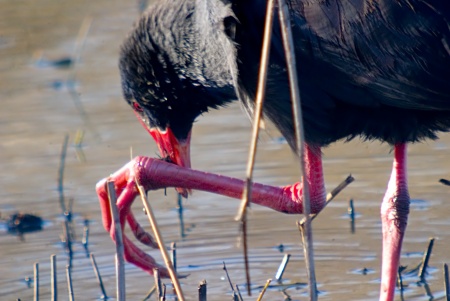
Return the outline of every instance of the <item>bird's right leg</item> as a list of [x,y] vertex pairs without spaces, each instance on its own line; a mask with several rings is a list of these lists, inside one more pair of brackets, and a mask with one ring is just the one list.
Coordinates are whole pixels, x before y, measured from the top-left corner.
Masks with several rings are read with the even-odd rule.
[[403,239],[406,230],[409,211],[410,200],[407,181],[407,148],[406,144],[398,144],[394,146],[394,161],[391,176],[386,193],[381,206],[381,213],[383,240],[382,266],[381,281],[380,300],[385,301],[390,301],[394,300],[395,291]]
[[[305,149],[304,158],[305,168],[304,183],[307,183],[309,187],[309,194],[310,199],[311,213],[318,213],[324,208],[326,201],[326,193],[323,173],[321,153],[321,148],[317,146],[313,146],[305,143]],[[300,190],[299,193],[303,193]]]

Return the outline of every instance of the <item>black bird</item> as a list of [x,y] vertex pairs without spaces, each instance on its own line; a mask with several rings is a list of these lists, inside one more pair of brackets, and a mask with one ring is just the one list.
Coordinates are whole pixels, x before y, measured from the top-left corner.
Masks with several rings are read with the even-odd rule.
[[[342,139],[348,140],[358,137],[386,142],[394,147],[394,165],[387,191],[382,204],[383,244],[382,282],[380,300],[393,300],[402,241],[409,211],[409,197],[406,175],[406,143],[437,138],[437,133],[450,130],[450,2],[441,0],[289,0],[288,3],[294,39],[305,129],[307,173],[305,177],[310,185],[312,211],[320,211],[324,204],[325,194],[322,171],[320,148]],[[194,120],[203,113],[223,106],[239,98],[250,112],[253,107],[261,50],[266,3],[262,0],[244,0],[228,2],[224,0],[174,0],[156,2],[148,8],[124,42],[120,55],[120,69],[124,96],[144,126],[157,142],[162,155],[180,166],[190,167],[189,152],[190,133]],[[266,95],[263,113],[277,126],[292,148],[295,148],[294,128],[289,93],[285,58],[281,40],[279,20],[275,15]]]

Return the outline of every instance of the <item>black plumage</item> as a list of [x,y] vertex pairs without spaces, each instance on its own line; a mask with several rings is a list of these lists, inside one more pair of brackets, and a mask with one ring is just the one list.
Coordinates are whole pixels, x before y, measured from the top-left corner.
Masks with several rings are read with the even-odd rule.
[[163,130],[169,125],[178,139],[185,139],[197,116],[211,108],[217,108],[237,99],[232,76],[236,74],[236,47],[225,33],[224,20],[232,14],[231,10],[220,2],[183,0],[184,1],[160,1],[152,5],[138,22],[123,44],[121,51],[119,65],[121,73],[123,91],[125,99],[136,109],[135,102],[139,105],[138,112],[149,127],[157,127]]
[[[365,139],[379,139],[389,143],[412,142],[427,138],[436,138],[436,132],[450,130],[450,2],[439,0],[326,0],[318,1],[292,0],[287,2],[290,8],[302,102],[306,139],[309,144],[323,146],[341,139],[350,139],[359,136]],[[211,108],[217,108],[239,97],[250,112],[255,94],[265,12],[265,0],[218,1],[195,0],[159,1],[149,8],[122,46],[120,65],[124,94],[127,101],[135,107],[147,124],[163,129],[169,126],[177,138],[184,139],[197,116]],[[293,147],[294,143],[294,132],[285,62],[278,20],[276,16],[271,44],[270,63],[264,113],[276,125]]]

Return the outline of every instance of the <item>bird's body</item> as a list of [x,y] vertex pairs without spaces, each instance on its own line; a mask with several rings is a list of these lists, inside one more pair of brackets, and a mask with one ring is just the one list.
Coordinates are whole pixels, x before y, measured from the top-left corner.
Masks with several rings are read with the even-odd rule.
[[[409,211],[409,198],[406,175],[406,143],[428,138],[435,139],[439,131],[450,131],[450,1],[437,0],[289,0],[288,3],[294,39],[306,141],[306,180],[311,190],[311,209],[319,212],[324,205],[325,192],[322,172],[320,148],[341,139],[363,138],[380,140],[394,145],[394,161],[393,170],[381,208],[383,231],[383,261],[380,300],[393,300],[401,247]],[[266,7],[264,0],[180,0],[168,1],[160,0],[150,6],[124,42],[120,57],[120,68],[125,99],[133,108],[140,121],[156,141],[163,157],[167,156],[178,165],[190,168],[189,153],[190,132],[194,121],[198,116],[212,108],[217,108],[239,98],[248,110],[252,111],[257,82]],[[286,138],[291,147],[295,148],[293,120],[284,53],[281,40],[279,19],[275,16],[271,47],[264,112]],[[220,184],[215,184],[194,171],[178,170],[184,176],[179,180],[181,193],[187,194],[186,189],[195,188],[233,196],[243,193],[240,181],[219,178]],[[291,202],[287,204],[276,197],[270,202],[254,199],[253,201],[287,213],[298,213],[298,205],[302,202],[300,185],[292,185],[282,191],[292,191]],[[122,205],[135,235],[141,231],[128,210],[136,192],[133,185],[122,190]],[[130,242],[126,242],[129,258],[136,264],[151,272],[155,262],[139,258],[146,256]],[[121,181],[137,173],[156,172],[139,158],[131,173],[126,167],[114,176]],[[175,179],[164,173],[156,186],[146,175],[143,180],[149,189],[161,185],[174,185]],[[110,229],[109,205],[102,206],[106,229]],[[102,205],[106,200],[103,181],[97,187]],[[267,190],[258,186],[251,191],[257,196]]]
[[[436,138],[436,131],[447,131],[450,127],[450,32],[449,28],[450,6],[439,0],[417,1],[396,1],[341,0],[337,1],[289,1],[304,116],[306,141],[315,145],[324,146],[340,139],[349,139],[358,136],[370,139],[378,139],[391,143],[419,141],[424,138]],[[134,68],[152,68],[154,73],[146,71],[145,82],[162,82],[161,88],[153,90],[164,94],[153,97],[140,92],[149,88],[144,84],[144,90],[131,88],[133,96],[145,109],[147,103],[165,98],[172,102],[172,110],[184,113],[172,120],[181,122],[171,127],[177,130],[180,126],[184,131],[181,136],[186,134],[196,116],[210,108],[216,108],[236,99],[230,88],[235,85],[240,99],[251,109],[255,93],[265,15],[265,0],[237,1],[230,8],[219,1],[204,1],[184,0],[180,2],[160,2],[151,7],[123,47],[121,64],[133,67],[129,60],[135,58]],[[272,36],[270,63],[264,112],[277,126],[290,143],[294,145],[293,125],[285,61],[277,17]],[[135,82],[137,74],[125,74],[122,69],[125,91]],[[146,54],[132,53],[138,45],[152,47]],[[135,42],[148,36],[147,43]],[[179,121],[188,116],[187,111],[192,111],[187,121]]]
[[[323,146],[340,139],[347,139],[359,136],[370,139],[378,139],[391,143],[418,141],[424,138],[435,138],[435,132],[450,129],[450,33],[449,29],[450,7],[449,3],[442,12],[432,7],[442,5],[440,1],[347,1],[290,1],[291,17],[304,119],[306,140],[310,143]],[[239,82],[240,95],[242,99],[254,99],[265,10],[264,1],[236,1],[235,13],[238,20],[236,32]],[[277,18],[276,17],[271,46],[271,60],[268,75],[268,86],[264,112],[278,127],[286,138],[294,145],[293,126],[285,60]]]

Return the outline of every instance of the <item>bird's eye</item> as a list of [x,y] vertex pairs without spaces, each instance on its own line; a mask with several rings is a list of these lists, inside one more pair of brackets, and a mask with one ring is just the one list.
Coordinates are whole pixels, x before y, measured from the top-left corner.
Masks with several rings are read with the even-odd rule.
[[133,109],[138,112],[143,112],[143,110],[141,106],[136,102],[133,102]]

